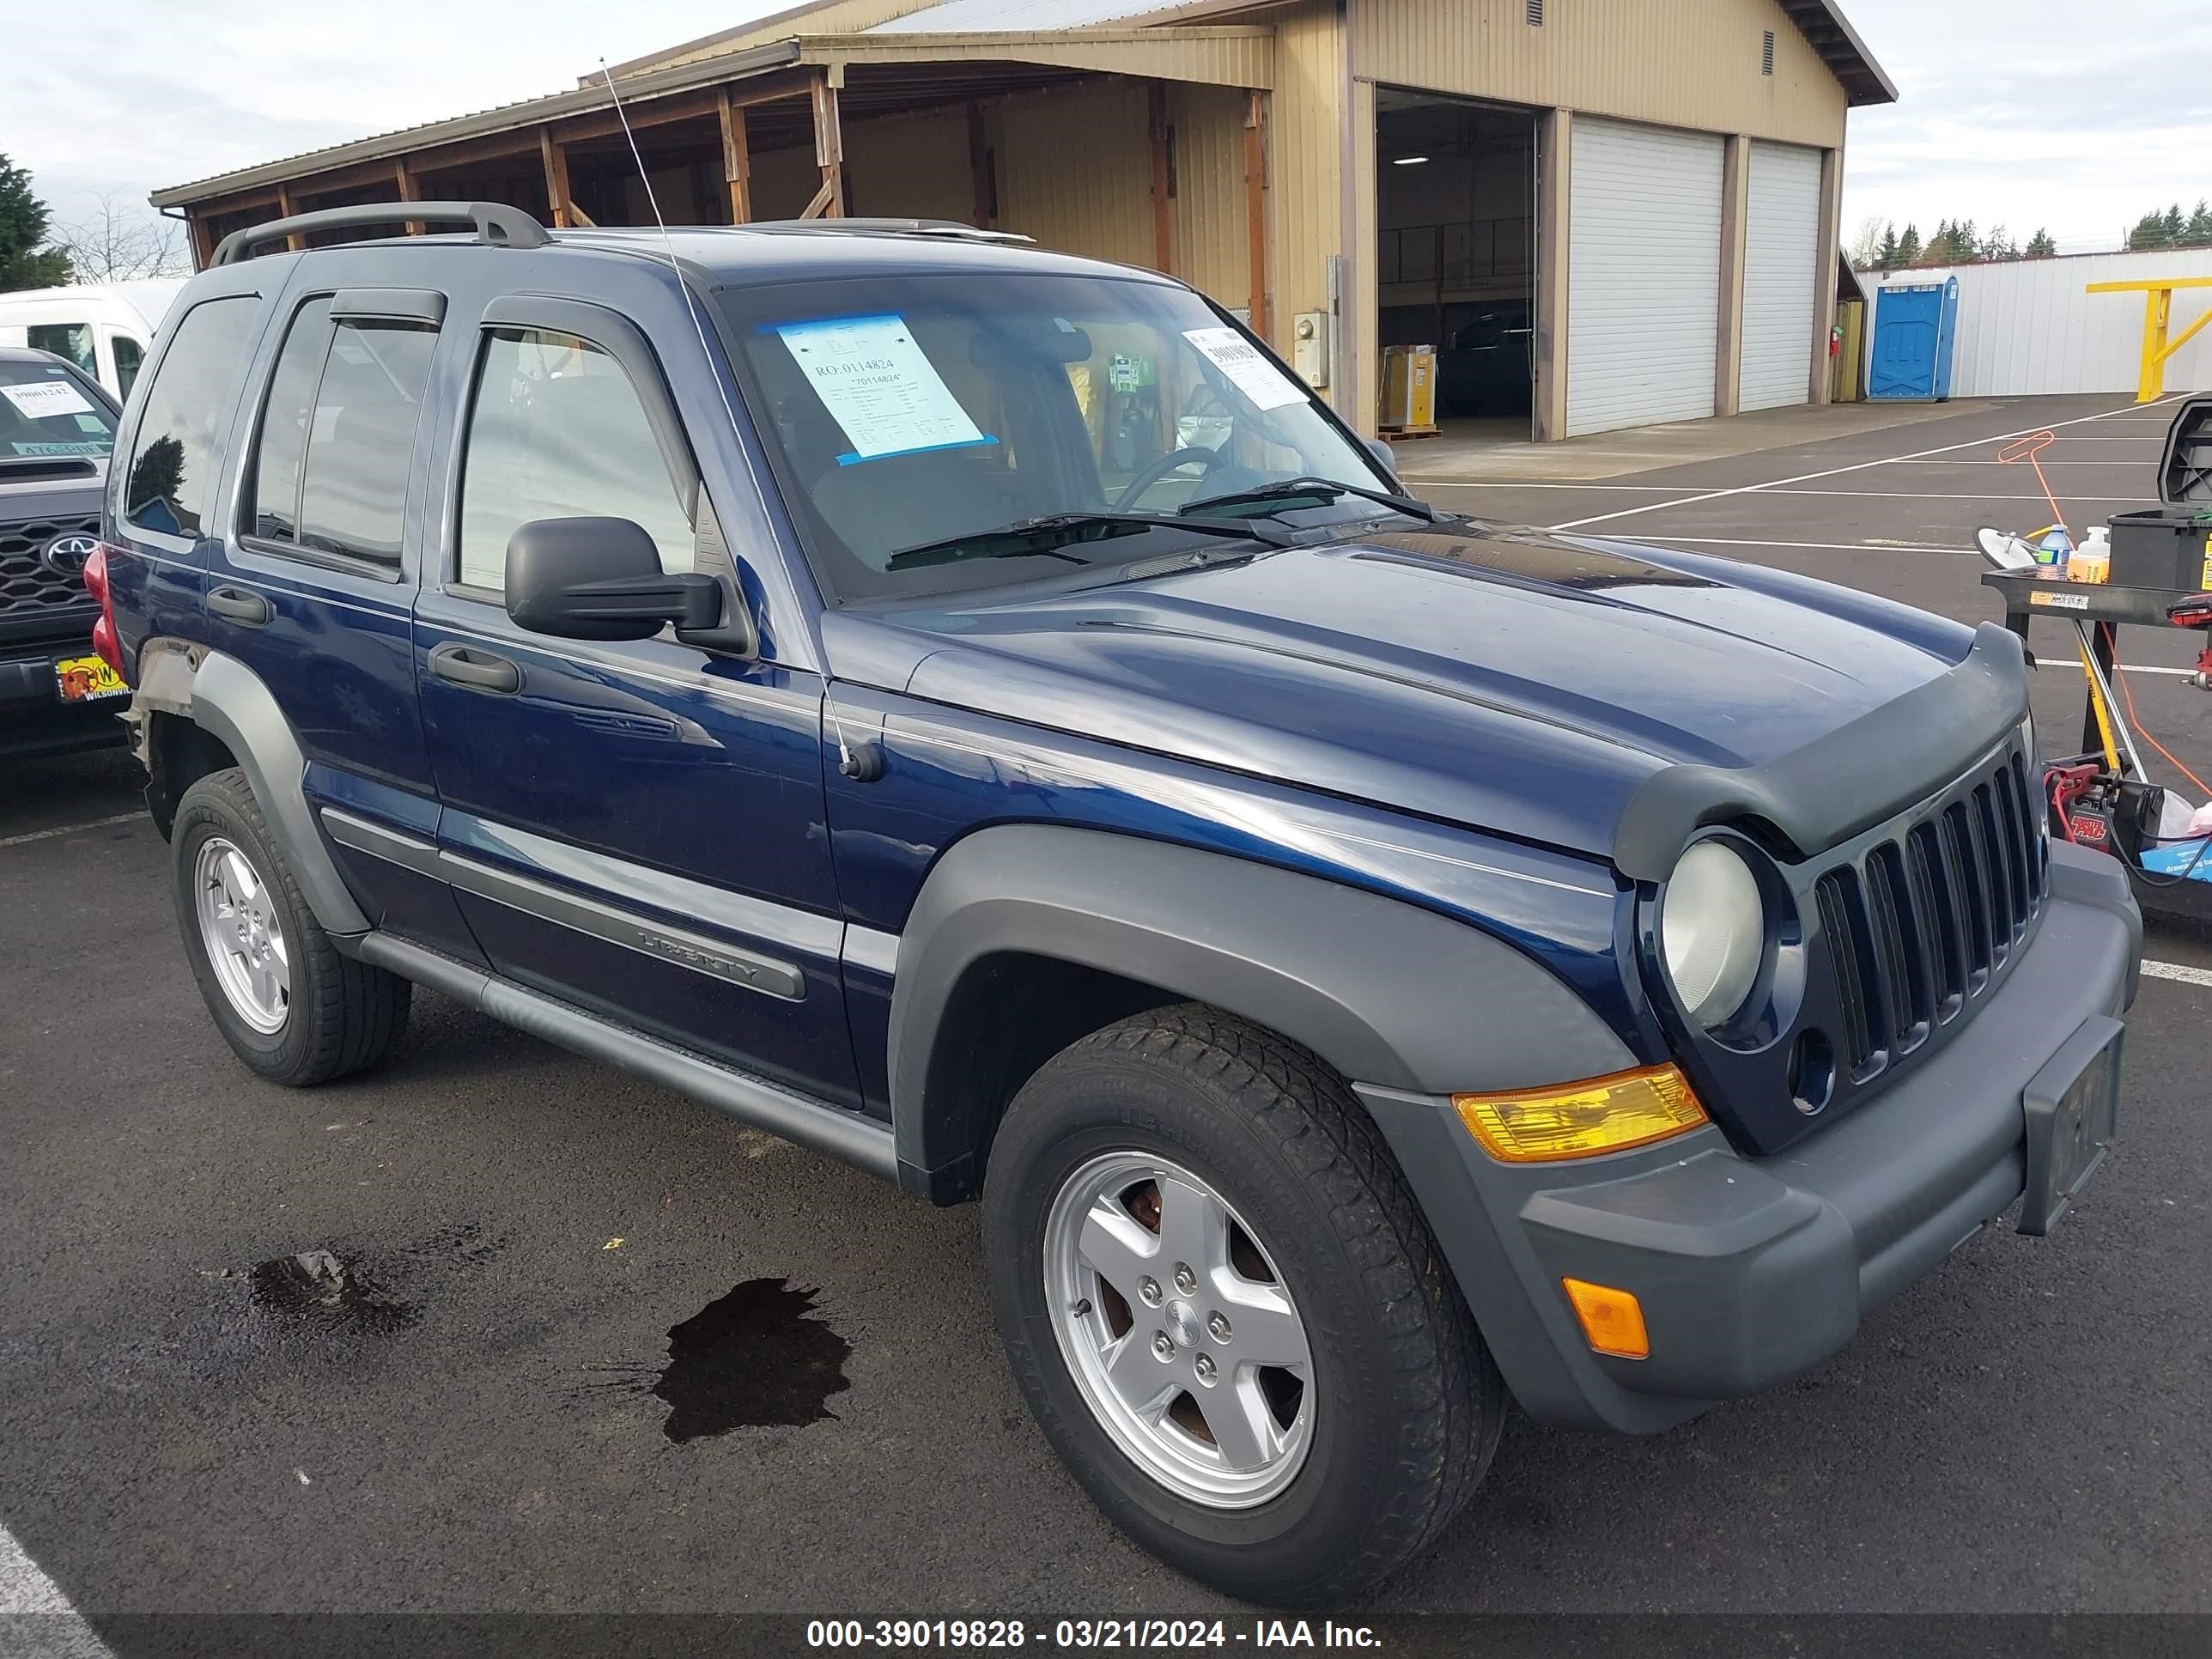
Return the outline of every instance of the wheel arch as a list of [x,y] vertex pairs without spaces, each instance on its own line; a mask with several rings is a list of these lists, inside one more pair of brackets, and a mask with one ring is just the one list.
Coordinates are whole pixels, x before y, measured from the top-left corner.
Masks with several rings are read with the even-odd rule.
[[296,734],[268,686],[245,664],[229,654],[172,640],[149,641],[142,651],[140,682],[129,714],[149,778],[149,804],[166,835],[176,801],[198,777],[231,763],[241,769],[316,920],[335,939],[365,934],[371,925],[346,886],[319,832],[305,793],[306,760]]
[[[1074,1038],[1150,1006],[1202,1001],[1270,1029],[1310,1049],[1350,1082],[1421,1091],[1524,1086],[1623,1070],[1635,1062],[1616,1035],[1565,984],[1516,948],[1480,929],[1382,895],[1216,852],[1121,835],[1051,826],[1010,825],[981,830],[956,844],[932,869],[901,937],[889,1036],[893,1123],[902,1185],[944,1203],[979,1191],[991,1137],[1006,1106],[1035,1068]],[[1014,984],[1004,1004],[992,991]]]

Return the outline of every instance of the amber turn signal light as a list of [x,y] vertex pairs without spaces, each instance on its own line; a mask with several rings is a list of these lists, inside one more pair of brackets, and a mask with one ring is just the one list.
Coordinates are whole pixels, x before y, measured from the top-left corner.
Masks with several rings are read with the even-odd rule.
[[1580,1158],[1622,1151],[1653,1143],[1702,1127],[1709,1121],[1688,1080],[1670,1064],[1562,1085],[1514,1092],[1455,1095],[1454,1104],[1465,1126],[1492,1158],[1512,1163]]
[[1642,1359],[1650,1357],[1650,1340],[1638,1300],[1632,1292],[1569,1277],[1561,1280],[1590,1348],[1597,1353],[1624,1358]]

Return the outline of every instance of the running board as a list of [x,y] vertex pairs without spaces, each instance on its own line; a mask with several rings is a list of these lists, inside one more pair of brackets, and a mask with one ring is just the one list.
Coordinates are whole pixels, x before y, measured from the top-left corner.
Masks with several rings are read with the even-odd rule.
[[519,1030],[677,1091],[752,1127],[891,1181],[899,1178],[893,1133],[889,1126],[690,1054],[505,979],[474,969],[384,932],[372,932],[356,942],[353,952],[359,959],[439,991]]

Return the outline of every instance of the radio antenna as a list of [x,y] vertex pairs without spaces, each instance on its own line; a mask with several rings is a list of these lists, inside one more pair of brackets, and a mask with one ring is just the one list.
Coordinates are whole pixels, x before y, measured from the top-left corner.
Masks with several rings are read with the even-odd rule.
[[696,301],[678,258],[671,235],[660,210],[625,108],[603,55],[599,60],[602,75],[662,240],[665,256],[675,277],[725,411],[733,430],[740,428],[737,414],[722,374],[714,366],[714,355]]

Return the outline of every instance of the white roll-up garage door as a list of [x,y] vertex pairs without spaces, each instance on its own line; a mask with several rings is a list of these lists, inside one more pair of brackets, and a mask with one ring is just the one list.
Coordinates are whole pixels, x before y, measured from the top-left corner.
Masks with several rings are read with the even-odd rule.
[[1713,415],[1717,362],[1723,141],[1717,137],[1578,118],[1571,132],[1566,427],[1571,434]]
[[1819,150],[1756,142],[1750,146],[1745,240],[1745,268],[1739,404],[1745,411],[1808,402],[1819,285],[1820,211],[1822,159]]

